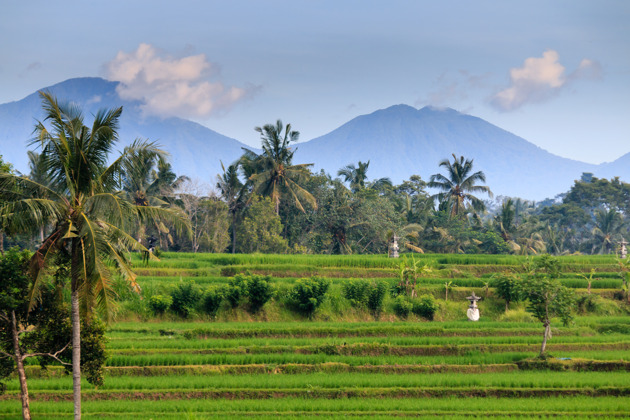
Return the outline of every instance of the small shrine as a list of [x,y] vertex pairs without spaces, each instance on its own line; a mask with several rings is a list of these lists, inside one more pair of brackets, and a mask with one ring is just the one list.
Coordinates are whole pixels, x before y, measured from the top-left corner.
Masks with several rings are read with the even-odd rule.
[[392,239],[392,243],[390,244],[389,255],[390,258],[399,258],[399,254],[398,252],[399,250],[398,241],[400,238],[395,234],[394,234]]
[[476,296],[474,292],[475,291],[473,291],[471,296],[469,296],[465,299],[469,300],[470,304],[467,311],[467,316],[470,321],[477,321],[481,318],[480,317],[479,309],[477,305],[477,301],[481,300],[481,297]]
[[629,243],[624,240],[626,239],[622,239],[620,243],[621,246],[620,251],[620,258],[623,259],[627,258],[627,250],[626,246]]

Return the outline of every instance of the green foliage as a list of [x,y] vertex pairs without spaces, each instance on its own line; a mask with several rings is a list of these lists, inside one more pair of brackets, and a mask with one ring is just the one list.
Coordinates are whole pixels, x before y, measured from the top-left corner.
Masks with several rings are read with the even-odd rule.
[[221,305],[223,301],[224,297],[224,291],[222,288],[212,287],[207,290],[203,297],[203,303],[202,307],[205,313],[211,316],[215,316]]
[[389,284],[386,282],[381,280],[372,282],[368,290],[367,307],[375,318],[379,318],[382,311],[383,311],[385,299],[387,295],[389,288]]
[[331,284],[330,280],[318,277],[306,278],[298,279],[290,291],[287,300],[289,306],[299,313],[310,318],[322,303]]
[[188,282],[184,283],[182,282],[173,290],[171,292],[172,301],[171,308],[177,314],[185,318],[195,311],[200,300],[201,294],[193,282]]
[[516,302],[520,300],[520,294],[519,279],[516,275],[503,273],[504,274],[498,274],[493,276],[491,283],[495,288],[496,295],[505,300],[506,312],[509,308],[510,302]]
[[237,242],[240,252],[249,253],[259,252],[262,253],[286,253],[288,249],[287,241],[281,235],[283,227],[281,223],[280,219],[270,198],[262,198],[254,196],[242,222],[237,229]]
[[154,295],[149,298],[148,304],[152,311],[156,314],[162,314],[171,307],[173,301],[173,297],[169,295]]
[[91,317],[88,323],[86,319],[82,321],[81,334],[81,369],[87,381],[97,387],[103,385],[104,379],[104,366],[108,356],[105,347],[108,339],[105,336],[106,328],[104,323],[95,317]]
[[232,307],[234,308],[247,301],[247,308],[250,312],[255,313],[259,311],[273,296],[274,292],[273,286],[271,283],[271,276],[249,275],[238,274],[229,280],[225,293],[225,297]]
[[383,310],[385,298],[389,289],[389,285],[386,281],[355,280],[351,280],[343,284],[342,289],[342,294],[350,303],[354,307],[368,309],[376,319],[378,318]]
[[251,275],[246,281],[246,294],[249,303],[248,310],[253,313],[257,312],[274,296],[274,289],[271,280],[271,276]]
[[433,320],[435,314],[439,308],[439,306],[433,295],[428,294],[424,294],[417,299],[413,300],[412,312],[417,315],[429,320]]
[[558,281],[544,277],[529,276],[520,283],[520,293],[523,298],[527,300],[527,310],[538,320],[546,326],[551,323],[551,319],[558,316],[566,326],[572,318],[572,310],[575,303],[575,299],[574,292],[566,287],[561,285]]
[[413,308],[413,304],[404,296],[400,295],[395,298],[393,305],[394,312],[399,318],[403,319],[407,319]]
[[346,282],[342,286],[342,291],[343,295],[350,303],[354,307],[366,307],[369,293],[370,285],[370,281],[359,279],[354,280],[350,280]]

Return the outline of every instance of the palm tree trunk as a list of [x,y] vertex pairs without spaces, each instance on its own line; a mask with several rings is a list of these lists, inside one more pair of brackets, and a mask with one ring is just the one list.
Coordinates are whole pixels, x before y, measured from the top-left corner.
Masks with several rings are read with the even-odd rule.
[[19,345],[19,341],[15,311],[11,311],[12,333],[12,339],[20,386],[22,410],[23,419],[27,420],[31,419],[29,403],[29,396],[25,372],[24,368],[23,359]]
[[80,420],[81,416],[81,354],[80,325],[79,299],[77,288],[74,287],[71,295],[72,323],[72,362],[73,384],[74,417],[76,420]]
[[235,254],[236,248],[236,213],[233,214],[232,223],[232,254]]
[[81,331],[79,299],[79,288],[80,284],[79,273],[80,243],[77,238],[73,238],[72,242],[71,261],[71,312],[72,334],[72,364],[73,386],[74,420],[81,420],[81,339],[80,335]]

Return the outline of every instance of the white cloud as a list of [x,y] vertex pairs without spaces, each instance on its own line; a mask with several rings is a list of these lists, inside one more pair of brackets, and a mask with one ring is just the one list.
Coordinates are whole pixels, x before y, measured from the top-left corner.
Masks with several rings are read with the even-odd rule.
[[145,114],[166,117],[172,116],[202,118],[225,111],[248,95],[252,89],[225,86],[222,82],[210,82],[209,78],[217,73],[215,65],[207,61],[205,55],[201,54],[181,58],[161,57],[158,50],[151,45],[142,43],[135,52],[127,53],[120,51],[114,59],[106,64],[107,78],[120,83],[116,91],[122,99],[143,101],[142,109]]
[[565,68],[559,61],[559,54],[552,49],[544,52],[542,57],[531,57],[526,59],[522,67],[510,69],[510,86],[496,93],[490,100],[491,105],[502,111],[513,111],[527,104],[545,102],[556,95],[572,81],[581,78],[591,78],[598,77],[600,73],[600,67],[597,62],[584,58],[576,71],[569,75],[565,75]]

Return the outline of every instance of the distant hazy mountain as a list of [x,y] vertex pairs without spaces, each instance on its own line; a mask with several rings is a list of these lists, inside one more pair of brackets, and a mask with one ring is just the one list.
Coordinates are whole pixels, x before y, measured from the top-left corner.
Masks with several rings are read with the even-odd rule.
[[[563,158],[552,154],[519,137],[476,117],[463,114],[451,109],[423,108],[419,110],[406,105],[397,105],[365,115],[359,116],[326,135],[298,145],[294,163],[314,163],[316,170],[323,169],[334,176],[341,167],[360,161],[370,161],[368,178],[390,177],[396,184],[416,173],[427,181],[431,175],[440,171],[438,164],[442,159],[452,159],[452,153],[474,159],[474,170],[484,170],[488,184],[496,195],[506,195],[538,200],[566,192],[583,172],[591,172],[600,177],[620,176],[621,180],[630,181],[630,152],[612,163],[594,165]],[[159,141],[169,153],[176,173],[198,178],[212,185],[217,174],[221,172],[220,160],[229,165],[241,155],[244,144],[220,134],[196,123],[178,118],[143,118],[139,108],[140,103],[120,100],[115,90],[117,83],[97,78],[72,79],[44,89],[52,92],[60,99],[72,100],[88,113],[95,113],[98,108],[124,106],[120,127],[120,149],[138,137]],[[35,93],[19,101],[0,105],[0,153],[20,171],[27,172],[26,146],[36,119],[41,119],[41,100]],[[90,114],[85,119],[91,123]]]
[[[176,173],[198,178],[213,186],[217,174],[221,172],[220,159],[228,165],[241,156],[243,144],[194,122],[177,118],[162,119],[153,117],[144,118],[141,114],[138,102],[124,101],[119,98],[115,90],[118,82],[110,82],[100,78],[79,78],[70,80],[42,89],[50,91],[61,100],[70,100],[78,105],[84,110],[86,124],[91,125],[93,115],[98,109],[124,106],[120,122],[118,150],[129,144],[137,137],[145,138],[159,142],[171,155],[170,160]],[[0,105],[0,153],[20,171],[28,173],[26,150],[36,119],[42,119],[41,100],[36,92],[21,100]]]
[[444,159],[452,159],[452,153],[474,159],[474,169],[485,171],[488,185],[496,195],[518,196],[530,199],[543,199],[568,190],[575,179],[579,179],[583,172],[597,172],[597,166],[556,156],[519,137],[476,117],[460,113],[450,108],[442,109],[426,107],[419,110],[406,105],[398,105],[357,117],[328,134],[310,141],[299,146],[296,159],[302,162],[314,162],[316,168],[322,168],[334,176],[343,165],[370,160],[368,178],[390,177],[395,184],[416,173],[428,181],[430,175],[440,172],[439,162]]

